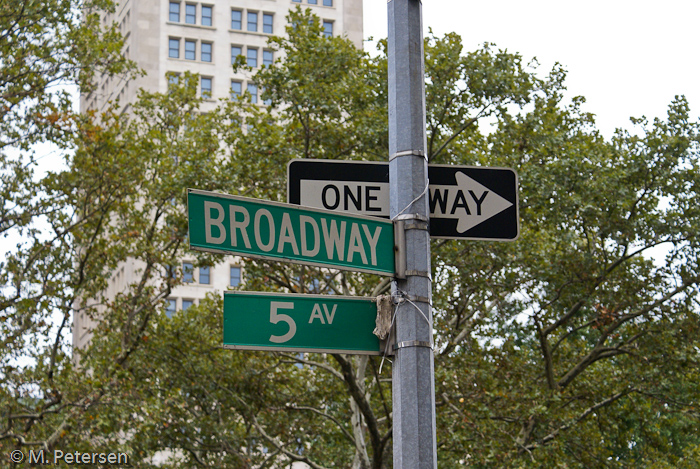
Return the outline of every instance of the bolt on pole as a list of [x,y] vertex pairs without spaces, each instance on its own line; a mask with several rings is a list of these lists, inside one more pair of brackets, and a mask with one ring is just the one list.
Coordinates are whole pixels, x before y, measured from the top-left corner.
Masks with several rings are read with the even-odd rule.
[[388,0],[389,167],[390,189],[390,213],[398,228],[404,229],[405,251],[396,255],[405,255],[405,275],[392,281],[392,293],[399,301],[395,322],[395,336],[396,352],[393,365],[393,459],[395,468],[418,469],[437,467],[434,367],[432,332],[430,247],[428,197],[428,176],[426,147],[424,67],[422,25],[422,9],[420,0]]

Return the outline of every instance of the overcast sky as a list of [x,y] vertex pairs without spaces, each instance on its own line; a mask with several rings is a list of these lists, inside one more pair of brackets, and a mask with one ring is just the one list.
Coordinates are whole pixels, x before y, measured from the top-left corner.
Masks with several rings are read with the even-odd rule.
[[[639,0],[590,0],[586,2],[570,2],[559,0],[497,0],[483,1],[453,0],[424,0],[423,5],[424,35],[430,26],[438,36],[453,31],[461,35],[466,50],[474,50],[485,42],[495,43],[498,48],[521,53],[526,60],[537,57],[543,77],[556,61],[568,69],[567,85],[571,96],[582,95],[588,99],[584,109],[597,115],[598,128],[609,138],[616,127],[630,128],[629,117],[665,118],[667,107],[675,95],[682,94],[688,98],[693,116],[697,119],[700,109],[700,37],[697,30],[700,19],[700,0],[678,0],[657,1]],[[364,37],[382,38],[387,36],[387,0],[364,0]]]

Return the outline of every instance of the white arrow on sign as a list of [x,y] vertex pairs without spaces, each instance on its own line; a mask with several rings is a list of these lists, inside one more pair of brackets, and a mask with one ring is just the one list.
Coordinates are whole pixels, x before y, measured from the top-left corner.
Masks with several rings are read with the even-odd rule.
[[458,219],[457,232],[463,233],[512,206],[513,204],[468,176],[462,172],[458,172],[454,174],[458,185],[429,185],[430,196],[429,203],[432,218],[443,218]]

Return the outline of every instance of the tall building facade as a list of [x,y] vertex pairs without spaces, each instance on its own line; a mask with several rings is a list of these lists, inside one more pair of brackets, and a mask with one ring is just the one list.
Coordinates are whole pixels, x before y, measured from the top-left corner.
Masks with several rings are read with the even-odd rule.
[[239,0],[197,1],[175,0],[120,0],[114,13],[102,15],[104,25],[116,23],[125,39],[125,54],[145,71],[145,75],[128,83],[117,77],[101,79],[93,93],[81,97],[81,110],[102,110],[108,102],[118,100],[124,105],[134,101],[140,88],[152,92],[166,92],[168,84],[167,72],[178,74],[188,71],[201,74],[200,89],[204,96],[213,100],[243,91],[256,92],[254,84],[242,73],[233,74],[231,65],[236,56],[242,55],[251,67],[259,67],[269,63],[275,59],[273,51],[266,47],[269,36],[285,34],[286,16],[290,9],[299,6],[310,9],[321,19],[326,35],[344,35],[362,49],[363,22],[362,0]]
[[[242,55],[249,66],[256,68],[270,64],[277,58],[267,45],[268,37],[275,35],[284,35],[288,11],[298,6],[309,8],[321,19],[325,35],[343,35],[362,49],[363,29],[362,0],[211,0],[207,1],[167,0],[119,0],[114,12],[102,16],[103,25],[118,24],[125,41],[125,54],[147,73],[129,82],[116,77],[99,77],[95,91],[81,96],[81,111],[103,111],[109,103],[118,101],[123,110],[136,100],[139,88],[151,92],[166,92],[170,80],[187,71],[200,74],[200,93],[207,101],[204,106],[214,106],[218,99],[249,91],[253,100],[259,99],[259,90],[244,72],[233,73],[232,62]],[[239,259],[230,257],[225,262],[210,268],[194,268],[192,260],[186,258],[181,261],[185,284],[175,289],[167,302],[167,314],[189,307],[210,292],[224,290],[240,283],[242,268]],[[127,260],[114,273],[106,293],[110,298],[136,280],[137,267],[135,260]],[[82,313],[76,313],[73,325],[73,347],[81,348],[90,340],[93,321]]]

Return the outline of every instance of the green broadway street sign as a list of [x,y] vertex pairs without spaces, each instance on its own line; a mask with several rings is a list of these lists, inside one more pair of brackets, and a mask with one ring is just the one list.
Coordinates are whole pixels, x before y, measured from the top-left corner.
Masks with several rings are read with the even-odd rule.
[[189,240],[191,249],[220,253],[228,253],[247,257],[287,261],[296,263],[392,276],[394,272],[394,243],[393,224],[386,220],[364,216],[341,214],[328,211],[217,193],[188,189]]
[[373,333],[378,306],[373,298],[351,297],[342,296],[245,292],[224,292],[224,305],[223,341],[224,348],[250,350],[305,352],[340,353],[377,355],[381,353],[380,341]]

